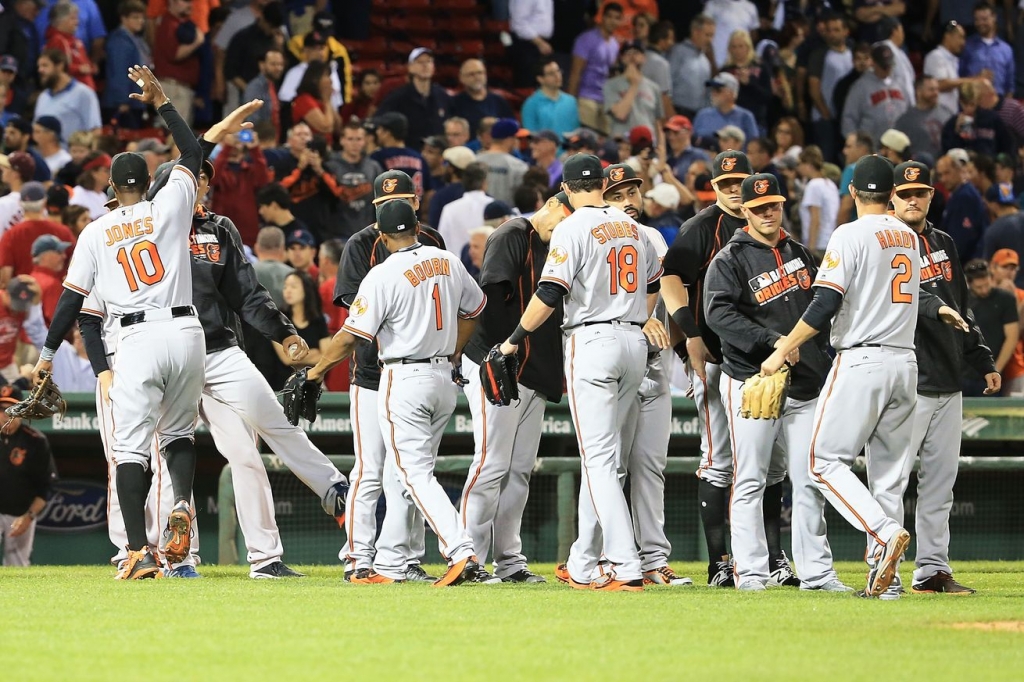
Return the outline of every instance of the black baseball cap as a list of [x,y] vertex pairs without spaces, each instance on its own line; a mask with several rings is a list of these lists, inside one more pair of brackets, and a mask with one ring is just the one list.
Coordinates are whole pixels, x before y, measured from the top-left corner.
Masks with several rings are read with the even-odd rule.
[[598,157],[588,154],[576,154],[568,159],[565,163],[563,169],[563,181],[567,182],[575,180],[589,180],[598,179],[603,177],[603,170],[602,165]]
[[24,399],[24,395],[21,389],[14,385],[10,384],[7,384],[0,387],[0,404],[9,405],[16,404]]
[[124,152],[116,155],[113,159],[110,172],[111,179],[115,187],[144,188],[150,179],[147,161],[142,154],[135,152]]
[[627,164],[614,164],[604,169],[604,177],[608,180],[608,184],[605,189],[606,193],[618,186],[624,184],[634,184],[638,187],[642,185],[643,181],[637,174],[634,168]]
[[389,201],[377,207],[376,211],[377,219],[377,228],[381,233],[394,234],[414,233],[418,223],[414,210],[408,202],[400,201]]
[[415,187],[409,175],[402,171],[396,170],[389,170],[377,176],[374,182],[374,198],[372,203],[376,204],[396,198],[416,198]]
[[568,210],[569,214],[570,213],[574,212],[574,208],[569,201],[568,196],[564,191],[560,191],[553,196]]
[[770,173],[761,173],[752,175],[744,179],[741,186],[741,194],[743,206],[747,208],[752,208],[766,204],[784,202],[786,198],[782,195],[777,177]]
[[856,190],[865,192],[888,193],[894,188],[894,167],[888,159],[877,155],[869,155],[863,157],[856,162],[853,174],[852,185]]
[[907,161],[896,166],[894,170],[894,186],[895,190],[916,189],[932,189],[932,185],[929,183],[931,172],[928,166],[918,161]]
[[712,163],[712,183],[715,184],[722,180],[733,178],[737,178],[744,179],[753,174],[753,171],[748,158],[745,153],[732,150],[719,153],[714,159]]

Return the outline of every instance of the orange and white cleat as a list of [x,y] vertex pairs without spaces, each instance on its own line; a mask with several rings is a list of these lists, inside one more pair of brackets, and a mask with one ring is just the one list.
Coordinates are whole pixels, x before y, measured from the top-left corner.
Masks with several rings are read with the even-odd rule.
[[555,576],[558,581],[566,584],[575,589],[584,590],[591,589],[591,584],[579,582],[573,579],[569,573],[566,564],[563,563],[556,566],[555,572]]
[[161,577],[161,571],[159,563],[148,546],[136,551],[129,550],[127,559],[121,564],[120,569],[116,577],[117,580],[141,580]]
[[168,518],[167,525],[163,533],[163,542],[162,551],[168,563],[172,564],[181,562],[189,555],[190,549],[192,514],[189,504],[181,500],[172,510]]

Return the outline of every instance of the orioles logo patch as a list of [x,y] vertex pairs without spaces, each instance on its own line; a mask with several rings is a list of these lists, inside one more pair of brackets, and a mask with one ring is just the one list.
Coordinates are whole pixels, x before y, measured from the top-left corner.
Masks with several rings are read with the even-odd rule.
[[554,265],[561,265],[568,259],[568,255],[564,248],[560,247],[554,247],[549,254],[547,258],[547,262]]
[[832,270],[839,266],[840,260],[839,254],[835,251],[830,250],[825,255],[822,262],[822,269],[827,270]]
[[367,301],[364,296],[359,295],[353,302],[350,307],[350,316],[355,317],[360,317],[367,311],[368,305]]
[[24,448],[16,447],[11,450],[9,457],[11,463],[15,466],[20,466],[26,458],[27,452]]
[[768,180],[762,179],[754,182],[753,187],[755,193],[761,195],[766,194],[769,188],[770,184]]
[[609,177],[611,181],[616,182],[622,181],[624,179],[625,175],[624,169],[620,168],[616,168],[611,170]]
[[721,165],[721,169],[726,172],[732,171],[735,168],[737,159],[734,157],[728,157],[723,159]]
[[952,280],[952,272],[951,263],[948,261],[941,263],[941,268],[943,277],[947,282]]
[[811,279],[807,270],[801,270],[796,273],[797,280],[799,285],[801,289],[806,290],[810,289],[812,283]]
[[387,178],[382,183],[382,191],[387,194],[393,193],[396,189],[398,184],[398,179],[392,178]]
[[912,182],[917,181],[920,175],[920,169],[915,167],[907,167],[904,173],[904,177],[907,181]]

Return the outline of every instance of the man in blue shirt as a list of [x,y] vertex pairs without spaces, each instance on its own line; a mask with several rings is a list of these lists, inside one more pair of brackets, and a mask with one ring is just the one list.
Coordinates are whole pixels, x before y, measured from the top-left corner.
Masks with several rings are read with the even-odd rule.
[[[94,62],[99,61],[97,57],[103,55],[103,44],[107,33],[99,7],[94,0],[70,0],[79,9],[79,24],[75,36],[79,38],[90,51],[90,55]],[[60,0],[42,0],[42,6],[35,20],[35,25],[39,36],[45,36],[49,23],[49,16],[52,6],[57,4]]]
[[[998,37],[997,17],[994,7],[986,2],[979,2],[974,8],[974,20],[977,33],[968,39],[960,56],[960,76],[971,77],[982,75],[988,75],[1000,96],[1008,95],[1012,96],[1015,90],[1015,59],[1011,46]],[[983,74],[984,70],[991,73]]]
[[72,133],[82,130],[93,131],[98,134],[102,126],[98,96],[92,89],[71,77],[67,72],[68,66],[66,54],[59,50],[50,49],[43,52],[38,61],[38,71],[41,83],[45,89],[40,94],[37,100],[35,111],[35,120],[43,116],[51,116],[60,121],[64,142]]
[[738,79],[730,73],[722,72],[713,79],[706,82],[706,86],[711,89],[711,106],[700,109],[693,122],[693,133],[698,145],[706,148],[716,144],[715,133],[728,125],[735,125],[743,131],[747,139],[754,139],[760,136],[759,130],[752,112],[735,104],[739,89]]
[[[993,184],[986,192],[985,199],[991,212],[995,219],[985,232],[983,240],[983,258],[990,263],[997,251],[1009,249],[1019,254],[1024,252],[1024,215],[1017,206],[1012,184],[1008,183]],[[1015,285],[1019,288],[1024,288],[1024,270],[1018,268],[1015,274]]]
[[988,210],[978,190],[966,179],[963,159],[947,154],[939,159],[936,165],[936,170],[940,183],[950,191],[940,228],[953,238],[962,263],[981,256],[983,251],[982,247],[985,229],[988,224]]
[[451,99],[450,115],[465,118],[469,123],[471,136],[476,136],[478,123],[484,117],[508,118],[514,116],[512,109],[505,99],[496,93],[488,89],[488,77],[486,67],[481,59],[471,58],[462,63],[459,78],[464,90]]
[[521,112],[523,128],[530,131],[550,130],[561,136],[580,127],[576,98],[561,90],[563,82],[563,75],[557,61],[551,59],[537,65],[536,79],[539,86],[537,91],[530,95],[523,104]]
[[689,118],[682,115],[674,115],[667,120],[663,126],[666,140],[667,165],[672,169],[673,174],[680,182],[684,182],[689,168],[693,161],[698,160],[710,162],[711,158],[706,151],[692,146],[691,142],[693,126]]

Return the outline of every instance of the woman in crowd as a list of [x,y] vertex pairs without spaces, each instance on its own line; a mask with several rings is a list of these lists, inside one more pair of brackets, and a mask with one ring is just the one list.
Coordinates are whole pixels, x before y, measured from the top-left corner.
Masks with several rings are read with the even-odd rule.
[[81,205],[68,205],[62,209],[60,214],[61,222],[71,230],[77,237],[92,220],[88,207]]
[[310,276],[302,271],[292,271],[284,280],[282,293],[286,306],[285,313],[295,327],[299,336],[303,338],[309,347],[309,353],[300,361],[293,361],[284,349],[277,343],[274,347],[281,362],[288,366],[306,366],[318,363],[322,353],[329,343],[331,338],[323,312],[317,288]]
[[382,83],[380,75],[376,70],[368,69],[361,74],[358,87],[358,93],[352,101],[343,105],[340,112],[341,120],[343,124],[354,118],[364,121],[372,118],[376,111],[378,104],[378,97]]
[[292,121],[294,125],[301,121],[307,123],[314,132],[323,135],[328,143],[328,147],[333,147],[333,141],[341,126],[341,117],[331,104],[333,88],[330,67],[324,62],[316,60],[310,62],[297,89],[297,94],[292,104]]
[[805,182],[799,210],[803,243],[815,253],[823,253],[836,226],[836,221],[840,200],[837,186],[823,175],[824,161],[821,149],[815,145],[811,145],[800,152],[797,170]]
[[804,134],[802,126],[794,116],[784,116],[776,123],[772,136],[777,145],[776,155],[772,160],[777,166],[782,157],[788,156],[797,160],[803,148],[804,140]]
[[750,110],[763,134],[767,129],[768,108],[773,89],[772,75],[770,69],[756,56],[749,31],[737,30],[731,34],[728,46],[728,58],[722,70],[732,73],[737,79],[740,85],[737,101],[737,105]]
[[84,160],[81,173],[73,190],[68,204],[82,206],[88,209],[90,218],[94,220],[106,214],[108,210],[105,205],[108,200],[106,193],[110,178],[111,158],[103,152],[92,152]]

